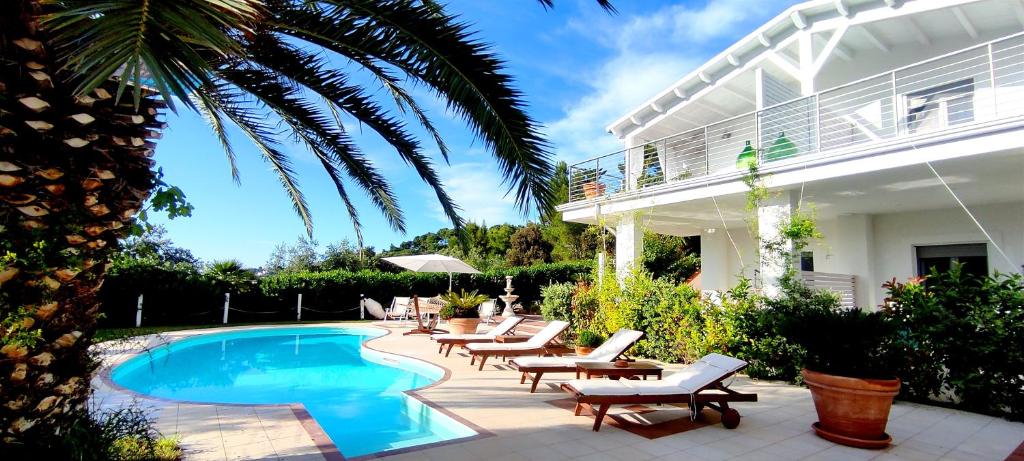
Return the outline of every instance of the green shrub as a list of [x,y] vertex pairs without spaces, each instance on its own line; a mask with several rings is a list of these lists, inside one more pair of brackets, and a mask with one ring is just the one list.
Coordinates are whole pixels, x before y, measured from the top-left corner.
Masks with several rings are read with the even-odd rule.
[[583,347],[595,348],[600,346],[606,339],[605,335],[589,330],[583,330],[578,333],[576,341],[576,346]]
[[154,429],[152,420],[146,412],[139,407],[129,406],[111,410],[92,409],[80,412],[63,432],[58,443],[50,443],[45,446],[22,445],[16,446],[5,446],[5,459],[54,459],[84,461],[131,461],[142,460],[169,461],[181,459],[182,452],[177,439],[163,437]]
[[576,284],[572,283],[558,283],[545,286],[541,290],[542,301],[541,306],[541,313],[544,319],[548,321],[557,320],[564,320],[573,323],[572,309],[573,297],[576,291]]
[[[335,271],[287,273],[259,278],[257,284],[244,292],[231,292],[231,307],[242,310],[230,312],[230,322],[294,321],[297,295],[303,293],[303,305],[312,310],[303,310],[303,320],[346,320],[359,318],[358,302],[361,294],[387,305],[394,296],[433,296],[448,290],[448,274],[432,273],[333,270]],[[103,327],[134,326],[137,296],[144,293],[143,326],[220,323],[225,292],[231,291],[224,283],[201,273],[193,266],[186,264],[175,265],[147,260],[127,259],[117,261],[109,273],[101,290]],[[518,299],[525,307],[541,300],[540,288],[553,283],[572,282],[586,276],[591,270],[592,262],[582,261],[487,271],[481,274],[454,274],[453,287],[475,289],[491,298],[504,294],[505,276],[511,274]]]
[[1024,414],[1024,350],[1020,346],[1024,341],[1024,277],[1019,274],[976,277],[964,273],[958,264],[946,273],[933,272],[924,280],[917,279],[904,283],[890,282],[884,285],[889,294],[884,310],[898,330],[894,347],[908,359],[899,373],[904,382],[902,390],[904,398],[926,402],[943,394],[952,395],[955,405],[965,409],[993,414],[1007,414],[1020,420]]

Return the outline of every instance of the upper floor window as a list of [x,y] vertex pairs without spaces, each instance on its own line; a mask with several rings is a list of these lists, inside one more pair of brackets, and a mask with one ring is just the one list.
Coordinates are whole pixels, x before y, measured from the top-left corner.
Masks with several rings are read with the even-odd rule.
[[969,78],[906,94],[904,101],[906,109],[906,131],[911,134],[936,130],[974,121],[974,96],[975,86],[973,78]]

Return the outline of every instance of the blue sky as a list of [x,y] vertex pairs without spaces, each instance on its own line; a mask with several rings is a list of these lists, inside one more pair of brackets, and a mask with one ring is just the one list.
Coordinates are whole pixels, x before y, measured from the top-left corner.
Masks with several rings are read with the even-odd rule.
[[[455,0],[448,7],[459,14],[507,61],[508,69],[527,99],[531,116],[542,123],[557,159],[573,162],[619,149],[621,142],[604,132],[604,127],[784,9],[790,2],[774,0],[718,0],[696,1],[620,0],[615,3],[620,13],[610,17],[591,0],[558,0],[555,9],[547,12],[534,0]],[[169,221],[159,216],[151,221],[166,225],[171,240],[205,260],[237,259],[249,266],[261,266],[277,243],[294,241],[306,232],[275,177],[253,147],[235,132],[232,136],[238,156],[242,184],[235,185],[222,150],[199,115],[183,111],[166,115],[169,126],[158,145],[156,159],[168,182],[183,189],[196,209],[191,217]],[[435,162],[449,194],[458,202],[466,219],[491,225],[503,222],[522,223],[530,217],[521,215],[501,185],[501,178],[489,153],[465,126],[422,88],[412,91],[434,119],[452,152],[450,167],[443,164],[438,154]],[[383,141],[355,124],[348,126],[368,158],[392,181],[405,214],[408,228],[406,236],[392,230],[362,195],[356,199],[364,225],[364,244],[382,249],[416,235],[449,225],[429,190]],[[324,245],[344,239],[354,240],[354,232],[329,179],[310,154],[298,146],[288,146],[314,218],[314,238]],[[428,138],[411,122],[410,127],[429,148]]]

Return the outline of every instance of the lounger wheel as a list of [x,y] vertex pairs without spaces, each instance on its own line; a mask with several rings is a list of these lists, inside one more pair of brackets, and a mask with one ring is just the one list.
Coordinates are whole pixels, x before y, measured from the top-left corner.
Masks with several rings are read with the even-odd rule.
[[728,429],[735,429],[740,423],[741,418],[740,413],[735,409],[731,408],[722,413],[721,419],[723,426]]

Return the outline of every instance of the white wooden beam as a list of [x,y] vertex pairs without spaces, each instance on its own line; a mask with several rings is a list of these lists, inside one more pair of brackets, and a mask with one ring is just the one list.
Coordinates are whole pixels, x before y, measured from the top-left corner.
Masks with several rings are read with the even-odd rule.
[[731,88],[725,85],[720,85],[719,88],[728,93],[743,101],[748,103],[754,106],[756,106],[755,100],[746,95],[743,94],[738,91]]
[[704,71],[702,71],[698,73],[698,78],[705,83],[710,85],[713,81]]
[[806,16],[799,11],[794,11],[791,15],[791,19],[793,23],[798,29],[802,30],[806,29],[809,25]]
[[793,64],[789,58],[779,53],[773,53],[767,58],[785,72],[795,79],[799,81],[801,77],[801,74],[798,66]]
[[843,60],[847,62],[852,62],[854,58],[854,52],[840,43],[834,48],[834,54]]
[[905,19],[908,29],[915,37],[920,44],[924,46],[931,46],[932,44],[930,37],[924,32],[913,18],[908,16]]
[[[691,125],[695,127],[700,127],[706,125],[706,123],[693,121],[694,120],[682,116],[677,112],[674,113],[669,115],[669,117]],[[687,130],[682,130],[685,131]]]
[[681,88],[678,87],[673,89],[673,94],[677,97],[683,100],[687,99],[688,95],[686,91]]
[[643,126],[643,124],[636,115],[632,115],[629,119],[631,123],[632,123],[637,126]]
[[761,44],[762,45],[767,48],[771,48],[772,46],[772,42],[770,38],[764,33],[763,32],[759,34],[758,35],[758,39]]
[[727,55],[727,60],[731,65],[735,67],[739,67],[740,65],[741,64],[739,60],[734,54],[731,53]]
[[972,39],[978,39],[978,33],[975,27],[965,13],[960,7],[955,7],[951,10],[958,21],[967,33]]
[[845,6],[844,0],[835,0],[835,8],[838,14],[844,17],[848,17],[852,14],[849,8],[846,4]]
[[656,102],[651,104],[650,103],[650,108],[654,111],[660,114],[661,114],[665,112],[665,107],[660,104]]
[[730,114],[723,111],[715,107],[700,100],[693,100],[690,104],[695,106],[701,109],[714,113],[722,117],[728,118],[733,116],[736,114]]
[[881,51],[886,54],[890,53],[891,49],[889,45],[885,43],[872,32],[866,24],[860,27],[860,29],[865,38],[873,45]]
[[838,46],[841,40],[845,34],[848,28],[848,24],[844,24],[834,31],[833,31],[832,35],[813,63],[812,70],[812,75],[817,75]]
[[893,8],[894,9],[898,7],[900,3],[896,0],[884,0],[884,2],[889,8]]

